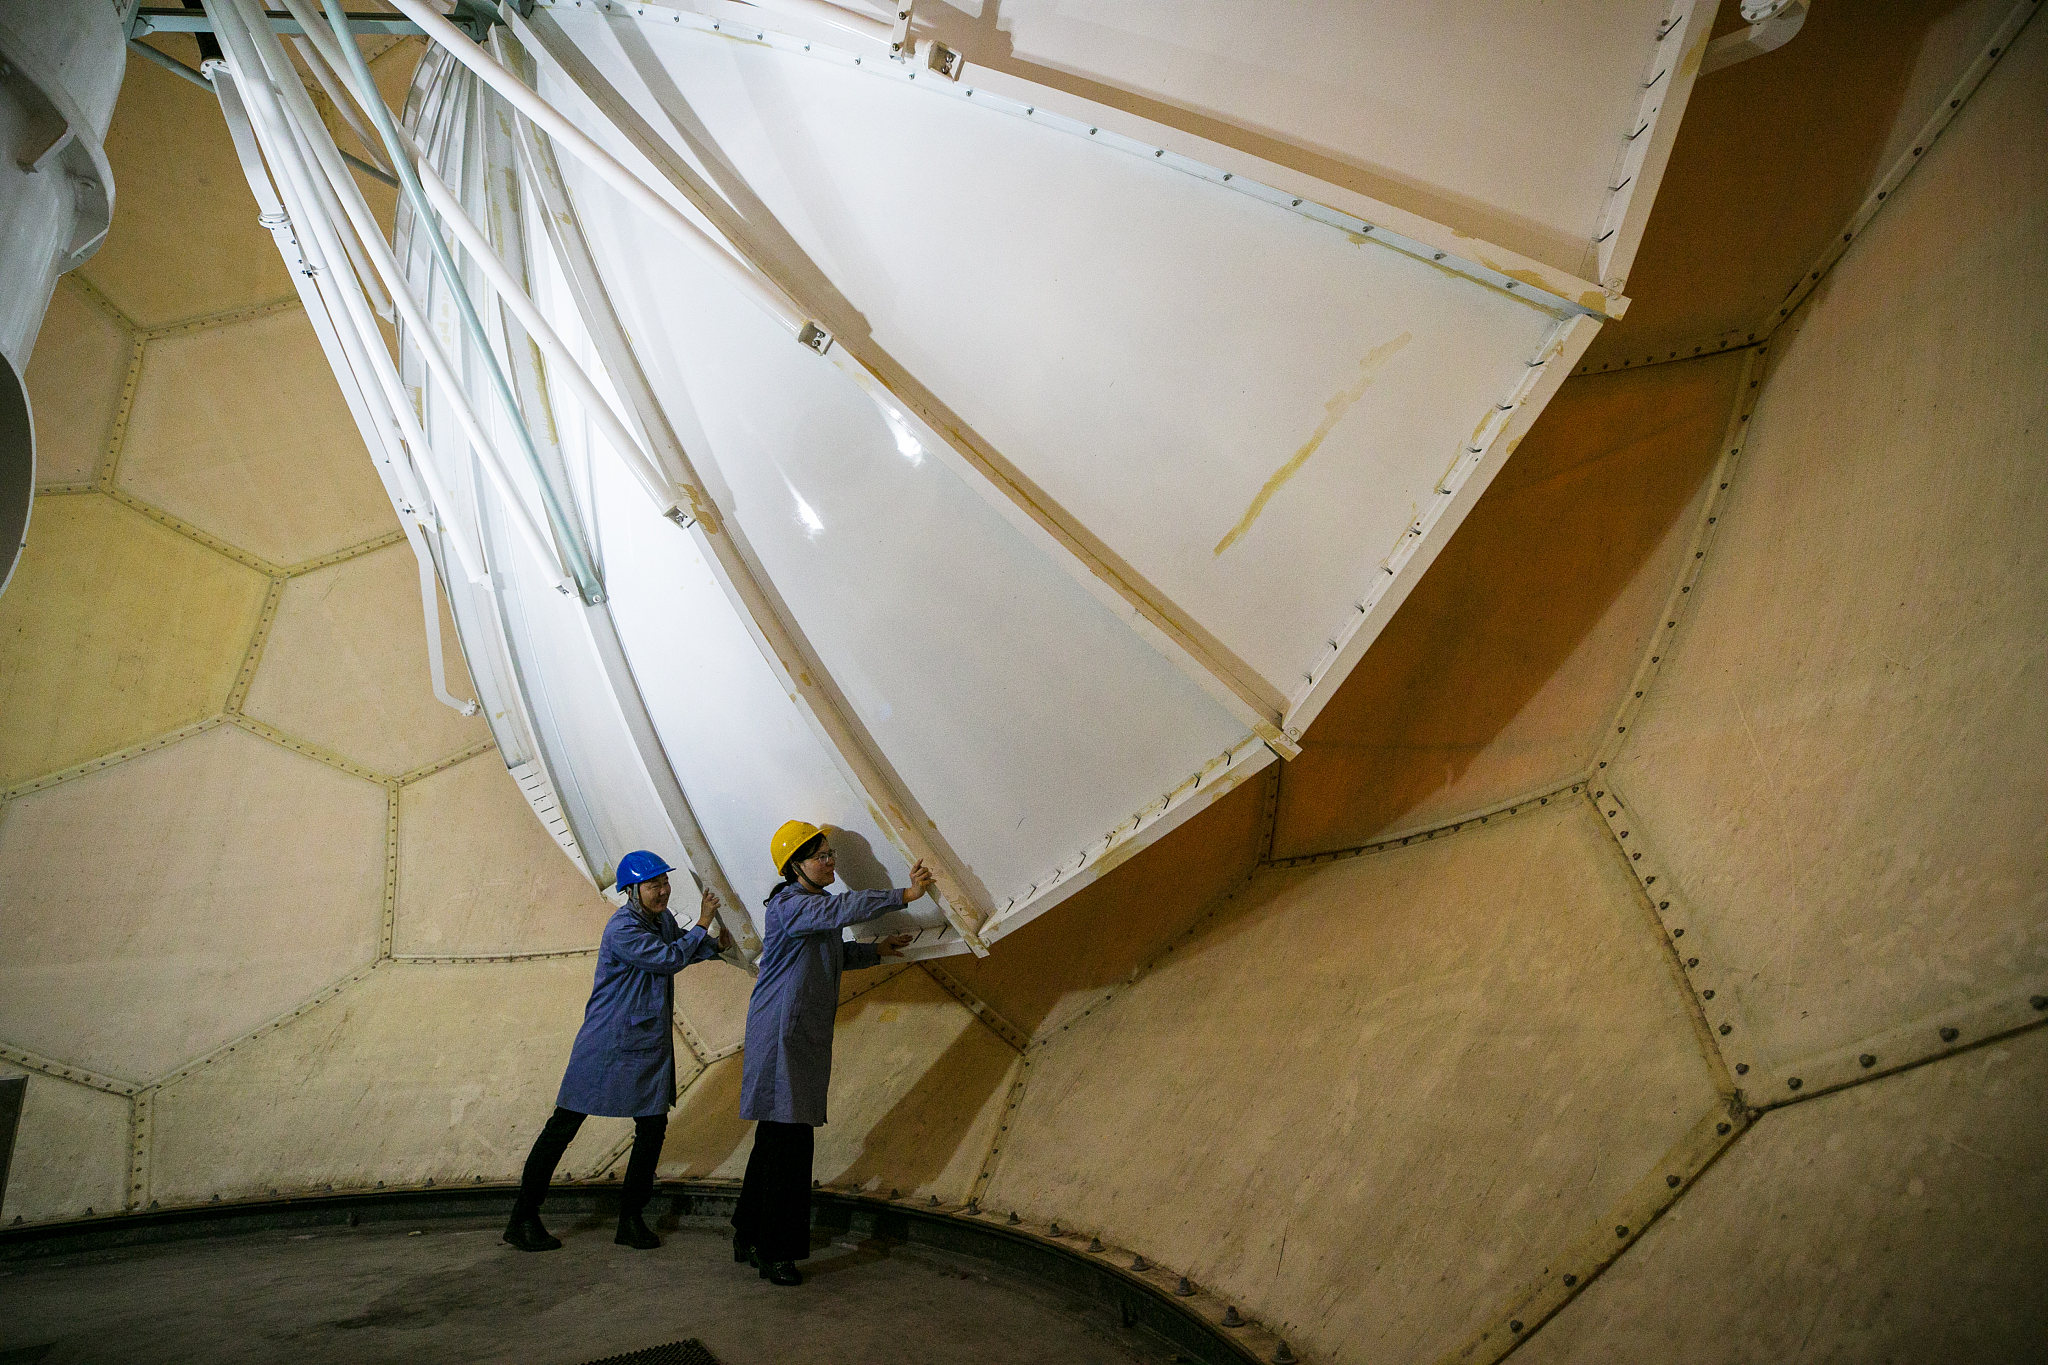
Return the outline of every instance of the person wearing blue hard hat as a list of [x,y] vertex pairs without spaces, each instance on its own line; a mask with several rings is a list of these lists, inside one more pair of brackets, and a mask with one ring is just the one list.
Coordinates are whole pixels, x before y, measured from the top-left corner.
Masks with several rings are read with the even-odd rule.
[[674,974],[697,962],[714,959],[725,945],[723,930],[711,931],[720,898],[706,888],[694,928],[686,931],[668,911],[671,866],[650,851],[634,851],[619,861],[615,884],[626,900],[603,928],[591,996],[564,1075],[555,1110],[531,1150],[504,1240],[522,1251],[547,1251],[562,1245],[543,1226],[538,1213],[559,1160],[588,1115],[634,1118],[635,1136],[625,1175],[616,1243],[642,1250],[661,1245],[643,1218],[676,1092],[672,1022]]

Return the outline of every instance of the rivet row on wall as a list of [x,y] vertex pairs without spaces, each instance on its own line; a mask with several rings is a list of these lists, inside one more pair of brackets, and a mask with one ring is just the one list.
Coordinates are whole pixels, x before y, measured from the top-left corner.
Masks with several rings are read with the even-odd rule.
[[1014,1050],[1021,1052],[1029,1045],[1029,1036],[1009,1022],[933,960],[924,960],[918,964],[930,978],[966,1007],[970,1013]]
[[98,772],[144,754],[167,747],[180,741],[219,726],[230,718],[224,714],[217,714],[130,746],[92,758],[80,763],[26,780],[0,792],[0,800],[11,800],[19,796],[51,787]]
[[109,1076],[92,1070],[43,1057],[27,1049],[0,1043],[0,1062],[49,1077],[113,1095],[132,1096],[144,1088],[141,1084]]

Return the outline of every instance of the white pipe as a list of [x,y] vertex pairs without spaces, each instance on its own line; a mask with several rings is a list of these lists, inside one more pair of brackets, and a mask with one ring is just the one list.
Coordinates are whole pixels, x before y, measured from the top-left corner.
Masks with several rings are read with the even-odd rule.
[[414,515],[424,519],[429,503],[404,456],[402,440],[394,441],[391,428],[396,420],[389,406],[390,393],[362,383],[367,368],[359,351],[347,343],[360,340],[356,334],[335,325],[335,309],[327,302],[327,285],[339,285],[339,277],[327,269],[317,241],[300,232],[278,196],[287,193],[287,187],[273,184],[256,142],[234,70],[225,62],[208,66],[231,139],[259,209],[259,222],[270,228],[282,255],[288,240],[303,262],[314,296],[306,301],[310,317],[317,304],[349,369],[363,402],[369,406],[373,430],[364,435],[383,447],[406,500],[415,510]]
[[464,716],[475,715],[480,707],[475,700],[461,701],[449,693],[446,684],[437,572],[424,536],[417,527],[408,525],[406,530],[418,563],[420,588],[428,651],[431,686],[437,699]]
[[[550,581],[560,584],[569,582],[555,553],[542,534],[492,442],[483,429],[454,366],[417,304],[355,183],[337,155],[323,165],[330,181],[335,183],[347,215],[384,280],[404,322],[417,335],[420,351],[503,502],[520,536]],[[281,158],[289,175],[311,175],[295,154],[300,146],[287,130],[273,130],[273,137],[283,145]],[[303,86],[277,44],[276,60],[289,72],[286,86],[306,102],[306,113],[318,121]],[[260,40],[243,31],[236,36],[252,50],[260,51]],[[324,142],[308,139],[316,153],[333,151],[331,137]],[[248,4],[251,0],[208,0],[222,9]],[[285,110],[264,105],[261,114],[285,119]],[[265,23],[260,31],[275,45],[277,40]],[[314,228],[333,232],[332,223],[316,222]],[[247,23],[237,9],[235,23]],[[276,87],[266,82],[266,89],[276,94]]]
[[[396,373],[383,340],[359,292],[339,287],[341,280],[330,268],[317,277],[335,287],[342,314],[352,325],[352,330],[337,329],[343,340],[354,339],[351,365],[374,376],[387,408],[433,493],[430,503],[399,463],[400,475],[417,506],[434,506],[471,581],[484,580],[480,554],[471,550],[450,514],[456,501],[431,458],[431,446],[421,428],[410,397]],[[244,103],[263,126],[255,131],[282,177],[277,188],[297,202],[296,220],[303,240],[326,265],[335,257],[329,247],[336,234],[332,222],[311,210],[306,203],[302,183],[313,175],[303,162],[301,145],[290,134],[286,113],[270,102],[277,95],[259,67],[237,85],[254,97]],[[247,65],[255,45],[235,25],[243,19],[238,11],[228,18],[225,33],[240,64]],[[384,246],[381,236],[371,237],[372,255]],[[351,178],[347,189],[356,191]]]
[[304,33],[293,38],[293,43],[341,118],[345,121],[372,162],[388,174],[393,173],[380,140],[365,127],[352,97],[345,95],[341,83],[315,41]]
[[422,157],[417,164],[424,189],[449,227],[526,329],[569,383],[618,454],[645,489],[665,517],[678,508],[674,489],[631,434],[556,332],[520,286],[451,191]]
[[797,337],[813,322],[782,291],[748,267],[723,245],[688,218],[434,10],[420,0],[390,0],[408,17],[419,23],[424,32],[604,179],[607,183],[725,275],[733,284]]
[[[411,474],[402,448],[394,449],[393,416],[377,386],[363,384],[362,376],[367,367],[359,335],[336,324],[329,293],[349,296],[348,286],[327,265],[315,242],[310,244],[297,233],[256,150],[250,144],[254,135],[240,96],[240,86],[227,62],[212,64],[217,97],[262,216],[283,248],[287,238],[297,247],[310,279],[298,281],[317,331],[341,349],[353,391],[359,404],[358,418],[371,428],[363,434],[384,447],[386,457],[414,514],[402,523],[420,571],[425,609],[431,685],[437,699],[464,715],[474,715],[478,703],[460,701],[447,692],[434,563],[425,543],[425,502]],[[451,526],[449,536],[459,555],[467,559],[464,543]],[[363,300],[355,295],[355,313],[360,314]]]

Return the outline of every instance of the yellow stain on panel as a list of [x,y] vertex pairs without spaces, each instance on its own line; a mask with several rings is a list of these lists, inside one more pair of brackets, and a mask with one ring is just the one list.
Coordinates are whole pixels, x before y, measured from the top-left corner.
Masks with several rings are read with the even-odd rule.
[[1412,333],[1405,331],[1397,337],[1373,349],[1360,361],[1360,372],[1356,383],[1332,397],[1326,404],[1326,415],[1307,442],[1268,479],[1238,522],[1216,545],[1213,554],[1219,556],[1247,532],[1270,500],[1307,462],[1350,408],[1361,398],[1379,370],[1412,340]]
[[39,499],[16,579],[0,602],[0,713],[32,722],[0,726],[0,784],[9,784],[112,751],[205,717],[220,708],[234,683],[269,587],[268,579],[102,496]]

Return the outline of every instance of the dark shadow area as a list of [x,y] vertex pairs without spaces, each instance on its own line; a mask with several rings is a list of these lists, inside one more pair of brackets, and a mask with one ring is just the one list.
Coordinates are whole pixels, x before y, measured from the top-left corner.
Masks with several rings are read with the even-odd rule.
[[881,863],[869,841],[857,831],[834,827],[831,832],[830,843],[837,856],[837,871],[840,882],[849,890],[876,890],[889,888],[895,885],[886,867]]
[[1106,875],[1003,939],[985,960],[961,955],[944,959],[940,967],[1018,1028],[1030,1034],[1069,996],[1104,991],[1119,983],[1197,919],[1206,906],[1250,876],[1262,849],[1268,773],[1257,774]]
[[[1961,0],[1866,0],[1856,4],[1814,4],[1801,31],[1783,48],[1701,77],[1694,87],[1627,286],[1632,307],[1624,318],[1603,328],[1581,361],[1593,369],[1670,357],[1718,334],[1754,327],[1795,287],[1873,187],[1895,119],[1904,116],[1916,123],[1935,111],[1900,107],[1930,32]],[[1736,5],[1727,4],[1717,20],[1717,34],[1742,26]],[[1960,66],[1929,97],[1943,97]]]
[[[833,1178],[834,1183],[862,1186],[875,1179],[908,1191],[933,1184],[974,1133],[976,1120],[992,1096],[1003,1088],[1016,1053],[999,1036],[979,1022],[970,1020],[962,1031],[902,1095],[863,1135],[859,1155]],[[837,1022],[842,1026],[901,1002],[900,987],[863,995],[840,1009]],[[932,1003],[952,1004],[952,998],[920,971],[913,979]],[[978,1163],[983,1153],[975,1150],[968,1157]]]
[[1472,808],[1568,776],[1587,759],[1646,643],[1678,562],[1644,584],[1640,628],[1605,638],[1607,688],[1591,693],[1579,677],[1535,719],[1542,741],[1511,757],[1489,754],[1489,747],[1540,693],[1647,565],[1712,468],[1734,403],[1743,357],[1738,353],[1649,369],[1568,379],[1506,466],[1304,738],[1303,754],[1283,770],[1273,852],[1277,858],[1358,846],[1400,827],[1406,815],[1482,763],[1499,769]]

